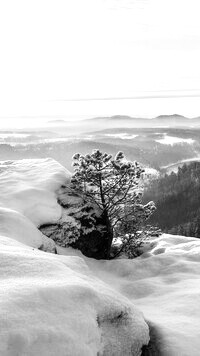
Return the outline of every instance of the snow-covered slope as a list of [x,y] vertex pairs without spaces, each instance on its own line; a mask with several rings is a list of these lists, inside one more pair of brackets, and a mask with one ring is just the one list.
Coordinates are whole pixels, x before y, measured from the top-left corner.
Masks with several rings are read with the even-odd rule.
[[149,251],[140,257],[133,260],[123,260],[107,261],[92,263],[96,275],[119,292],[126,297],[142,310],[146,319],[153,328],[156,335],[160,354],[166,356],[198,356],[200,353],[200,249],[200,239],[192,238],[164,234],[159,238],[152,240],[148,248]]
[[86,356],[105,355],[109,356],[132,355],[139,355],[142,345],[148,342],[148,329],[140,312],[126,299],[116,293],[107,285],[96,278],[91,272],[84,260],[79,257],[53,255],[33,249],[7,237],[0,237],[0,280],[1,284],[0,301],[1,306],[0,311],[0,355],[5,356],[48,356]]
[[73,256],[74,250],[59,249],[60,253],[69,254],[67,256],[45,253],[37,249],[42,248],[51,251],[53,242],[42,234],[37,228],[38,225],[56,222],[61,218],[62,210],[57,200],[62,196],[64,190],[62,187],[69,183],[70,173],[56,162],[50,159],[44,160],[30,160],[1,162],[0,167],[0,291],[0,356],[7,356],[93,356],[97,355],[111,356],[130,355],[139,356],[143,345],[149,342],[149,330],[142,314],[128,299],[115,291],[95,276],[87,264],[87,259],[81,256]]
[[[155,355],[160,354],[167,356],[199,356],[200,345],[200,239],[169,235],[164,235],[151,241],[147,246],[143,255],[133,260],[120,259],[112,261],[98,261],[89,259],[72,249],[58,248],[59,255],[45,253],[36,249],[44,243],[44,237],[37,229],[37,225],[59,220],[62,211],[57,201],[57,195],[62,191],[61,187],[69,181],[70,174],[54,160],[25,160],[17,162],[5,162],[0,165],[0,279],[1,286],[0,293],[0,356],[28,356],[45,355],[72,356],[120,356],[139,355],[142,345],[149,342],[148,329],[144,317],[153,329],[158,351]],[[143,311],[144,316],[138,310]]]

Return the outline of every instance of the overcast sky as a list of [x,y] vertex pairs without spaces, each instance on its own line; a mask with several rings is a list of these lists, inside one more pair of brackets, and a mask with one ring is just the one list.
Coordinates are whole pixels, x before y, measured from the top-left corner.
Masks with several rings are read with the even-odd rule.
[[[28,117],[33,116],[45,118],[49,116],[55,117],[81,118],[99,115],[127,114],[134,116],[145,116],[149,117],[161,114],[177,113],[193,116],[200,115],[200,23],[199,19],[200,9],[199,0],[33,0],[1,0],[0,8],[0,117]],[[89,100],[102,98],[111,100]]]

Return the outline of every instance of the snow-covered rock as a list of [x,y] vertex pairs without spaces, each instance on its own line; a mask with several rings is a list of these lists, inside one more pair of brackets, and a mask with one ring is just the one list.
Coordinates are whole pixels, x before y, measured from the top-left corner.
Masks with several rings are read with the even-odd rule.
[[45,159],[28,159],[12,161],[0,161],[0,234],[13,238],[30,246],[51,252],[55,252],[55,242],[44,235],[36,227],[42,224],[57,223],[62,216],[62,208],[58,202],[60,191],[69,183],[71,174],[57,162],[52,159],[49,158]]
[[0,281],[1,285],[0,302],[1,306],[0,311],[0,356],[34,356],[38,355],[45,356],[91,356],[99,355],[110,356],[132,355],[136,356],[140,355],[142,346],[149,341],[148,328],[141,313],[127,299],[116,292],[106,284],[95,277],[82,258],[75,256],[62,256],[45,253],[24,245],[10,238],[0,236]]
[[4,208],[0,208],[0,235],[6,236],[14,239],[29,246],[37,248],[46,251],[51,252],[55,252],[56,246],[54,241],[48,238],[39,231],[36,227],[30,220],[20,213],[16,211],[10,209]]
[[71,174],[66,169],[53,159],[49,158],[45,159],[28,159],[12,161],[0,161],[0,206],[2,207],[11,209],[19,212],[24,215],[29,219],[37,226],[48,223],[53,223],[58,221],[63,213],[60,205],[57,200],[57,192],[63,184],[64,186],[69,182]]
[[63,356],[115,356],[128,355],[139,356],[143,345],[149,342],[149,330],[142,314],[127,298],[118,293],[100,279],[96,278],[92,268],[88,267],[88,260],[72,249],[66,249],[58,247],[58,254],[49,254],[38,250],[54,251],[55,243],[40,232],[37,227],[42,224],[57,223],[65,218],[60,202],[64,205],[71,204],[67,196],[65,188],[69,181],[71,175],[60,164],[50,159],[44,160],[29,160],[0,162],[0,282],[1,286],[0,299],[0,356],[7,356],[48,356],[54,355]]
[[[88,259],[73,249],[58,247],[58,255],[37,251],[53,241],[42,235],[37,228],[40,224],[57,223],[61,219],[62,211],[59,201],[66,206],[71,203],[66,194],[66,186],[71,174],[53,160],[28,160],[0,163],[0,281],[1,285],[0,300],[0,356],[34,356],[38,355],[79,356],[119,356],[140,355],[142,345],[147,344],[149,339],[148,329],[144,318],[153,326],[154,334],[158,339],[159,354],[166,356],[198,356],[200,348],[199,332],[200,328],[200,239],[168,235],[152,239],[145,249],[143,255],[133,260],[121,259],[110,261],[99,261]],[[143,312],[144,316],[138,311],[137,307]]]

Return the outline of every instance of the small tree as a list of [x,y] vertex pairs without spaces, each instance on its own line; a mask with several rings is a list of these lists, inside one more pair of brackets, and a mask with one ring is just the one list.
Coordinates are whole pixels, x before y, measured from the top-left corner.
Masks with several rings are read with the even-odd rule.
[[73,159],[74,173],[71,180],[71,187],[74,192],[82,195],[84,204],[89,204],[97,208],[100,212],[106,228],[107,237],[105,249],[105,258],[110,258],[110,254],[113,238],[119,236],[123,231],[123,235],[139,228],[142,222],[148,219],[155,209],[153,201],[143,206],[141,201],[142,191],[140,184],[144,170],[141,167],[138,162],[130,162],[125,159],[124,154],[120,151],[114,159],[111,154],[103,153],[99,150],[95,150],[90,154],[84,156],[80,154],[74,154]]

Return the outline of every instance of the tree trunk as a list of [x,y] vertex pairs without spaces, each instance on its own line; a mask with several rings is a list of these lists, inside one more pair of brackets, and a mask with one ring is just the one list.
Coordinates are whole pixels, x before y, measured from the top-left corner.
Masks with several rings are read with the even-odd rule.
[[108,214],[105,198],[103,190],[101,173],[99,173],[99,185],[101,200],[103,211],[102,217],[106,228],[106,232],[104,237],[105,241],[104,251],[105,259],[109,259],[110,257],[111,248],[113,239],[113,230]]
[[104,251],[105,259],[109,259],[110,257],[111,248],[113,239],[113,230],[110,221],[107,211],[106,210],[103,214],[103,220],[105,223],[106,229],[105,244]]
[[[113,236],[111,227],[110,226],[109,220],[107,219],[105,214],[100,215],[102,216],[95,217],[95,225],[97,229],[95,229],[87,234],[81,234],[78,240],[70,245],[74,248],[78,248],[85,256],[97,259],[109,259],[110,257],[110,251],[112,243]],[[85,220],[84,222],[84,226],[87,226],[87,222]],[[98,225],[100,228],[99,232],[98,230]]]

